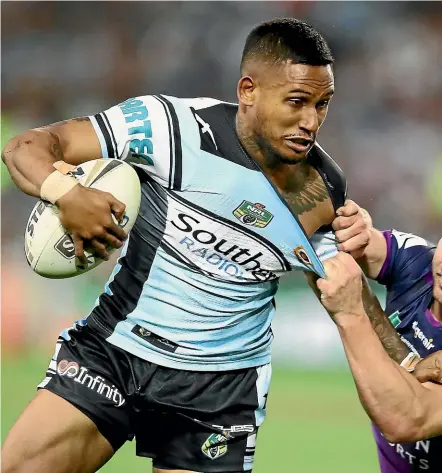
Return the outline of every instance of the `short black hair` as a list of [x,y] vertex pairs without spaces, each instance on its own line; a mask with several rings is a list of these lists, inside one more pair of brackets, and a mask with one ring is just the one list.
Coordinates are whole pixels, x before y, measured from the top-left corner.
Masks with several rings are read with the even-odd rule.
[[254,58],[268,60],[273,63],[284,62],[291,59],[294,63],[305,64],[315,66],[325,66],[333,63],[334,59],[328,44],[320,33],[307,23],[294,18],[285,18],[281,19],[274,19],[263,23],[255,27],[249,34],[246,40],[241,61],[241,71],[247,60]]

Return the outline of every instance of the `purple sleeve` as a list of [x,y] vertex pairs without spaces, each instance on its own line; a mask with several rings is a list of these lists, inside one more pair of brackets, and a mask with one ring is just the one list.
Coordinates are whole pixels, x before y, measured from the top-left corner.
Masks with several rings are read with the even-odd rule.
[[435,246],[418,236],[393,230],[381,231],[387,243],[387,253],[385,261],[377,278],[377,282],[389,288],[397,284],[405,285],[410,284],[424,276],[431,268],[432,258]]
[[380,284],[384,284],[383,281],[387,280],[391,269],[393,257],[392,256],[392,230],[386,230],[382,232],[387,244],[387,254],[385,260],[378,276],[376,279]]

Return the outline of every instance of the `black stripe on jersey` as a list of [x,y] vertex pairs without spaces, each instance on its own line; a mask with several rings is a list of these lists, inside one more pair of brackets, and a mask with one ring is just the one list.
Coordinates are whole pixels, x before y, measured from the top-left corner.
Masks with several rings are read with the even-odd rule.
[[111,125],[110,124],[109,120],[105,112],[101,112],[103,113],[101,114],[106,122],[111,136],[114,147],[115,157],[117,158],[119,157],[118,148],[114,133]]
[[154,98],[160,102],[164,109],[167,120],[169,132],[169,147],[170,159],[169,176],[168,180],[169,184],[169,188],[172,188],[172,172],[174,168],[174,155],[173,148],[174,148],[172,136],[173,133],[172,128],[170,114],[168,113],[168,109],[164,102],[157,96],[153,96]]
[[115,158],[115,155],[110,134],[107,128],[101,115],[97,114],[93,117],[95,118],[104,137],[109,158]]
[[166,225],[167,207],[166,189],[146,176],[146,182],[142,182],[142,195],[139,215],[131,231],[126,252],[119,260],[121,267],[109,285],[110,293],[104,293],[100,295],[98,304],[92,311],[87,320],[87,324],[107,337],[112,333],[117,323],[125,319],[137,306],[145,283],[148,279],[156,253],[163,238]]
[[163,96],[159,94],[159,96],[164,102],[168,108],[171,117],[174,136],[175,146],[175,152],[174,175],[173,179],[172,188],[176,190],[181,190],[182,176],[182,150],[181,137],[179,123],[178,118],[172,103]]
[[105,167],[95,178],[89,185],[88,187],[90,187],[96,182],[104,176],[116,168],[124,164],[120,161],[110,161]]
[[291,265],[285,258],[284,254],[274,245],[270,241],[240,225],[233,222],[211,212],[210,211],[184,199],[174,192],[168,192],[171,196],[183,205],[196,212],[215,221],[222,223],[223,225],[245,234],[252,239],[259,242],[273,252],[275,256],[279,259],[282,268],[287,271],[291,271]]

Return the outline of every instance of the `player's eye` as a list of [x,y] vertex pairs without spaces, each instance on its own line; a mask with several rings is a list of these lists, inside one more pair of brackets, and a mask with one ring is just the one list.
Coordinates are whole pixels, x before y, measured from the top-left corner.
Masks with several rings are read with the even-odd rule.
[[296,97],[292,97],[294,98],[290,98],[289,101],[290,102],[295,105],[302,105],[304,103],[304,99],[302,98]]
[[328,100],[324,100],[317,103],[317,108],[324,108],[328,106],[330,101],[330,99],[326,99]]

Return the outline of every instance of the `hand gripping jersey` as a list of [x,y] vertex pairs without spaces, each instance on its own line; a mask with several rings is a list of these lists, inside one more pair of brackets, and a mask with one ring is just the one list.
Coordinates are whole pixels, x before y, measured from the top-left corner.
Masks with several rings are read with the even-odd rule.
[[[378,278],[379,282],[387,287],[387,295],[386,312],[404,342],[413,351],[424,357],[435,351],[442,349],[442,325],[435,320],[428,309],[432,301],[433,284],[432,271],[432,262],[435,246],[421,238],[410,234],[393,231],[385,231],[384,235],[386,239],[388,251],[386,260]],[[442,472],[442,436],[411,443],[395,444],[388,443],[376,427],[373,427],[374,433],[377,445],[380,464],[382,473],[416,473],[425,471],[437,473]]]
[[[308,270],[324,275],[321,260],[336,254],[336,243],[333,234],[324,228],[309,241],[295,216],[260,169],[242,148],[235,131],[236,105],[205,98],[181,99],[165,96],[143,96],[126,101],[90,118],[100,140],[104,157],[126,159],[138,170],[142,185],[142,201],[138,219],[106,286],[87,320],[87,324],[99,331],[111,343],[137,356],[166,367],[208,371],[238,369],[262,365],[270,362],[271,322],[275,309],[274,298],[280,276],[294,270]],[[310,153],[310,162],[322,176],[336,207],[343,205],[346,186],[341,170],[320,147],[316,146]]]

